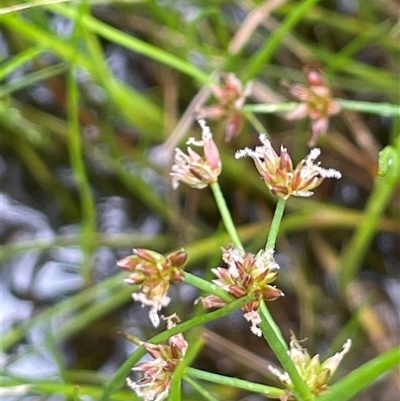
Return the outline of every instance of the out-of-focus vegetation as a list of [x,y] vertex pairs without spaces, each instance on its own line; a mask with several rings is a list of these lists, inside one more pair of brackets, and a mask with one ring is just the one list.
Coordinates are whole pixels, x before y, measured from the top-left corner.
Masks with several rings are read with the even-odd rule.
[[[312,198],[289,198],[281,225],[275,255],[281,267],[277,283],[286,295],[269,308],[287,340],[292,329],[299,339],[306,338],[310,354],[332,355],[348,337],[354,342],[337,375],[337,379],[399,344],[400,283],[399,210],[400,109],[399,102],[400,37],[399,6],[395,0],[363,1],[342,0],[196,1],[43,1],[19,3],[4,0],[0,9],[1,149],[1,285],[3,312],[1,343],[3,397],[12,400],[135,400],[134,392],[123,387],[125,374],[142,355],[117,331],[128,331],[143,340],[168,338],[148,324],[147,311],[131,301],[132,288],[122,282],[126,274],[118,271],[115,261],[131,253],[131,248],[144,247],[164,254],[183,246],[190,255],[185,269],[210,281],[212,268],[221,265],[220,248],[229,242],[209,188],[198,191],[182,186],[172,191],[169,174],[174,148],[200,132],[196,119],[200,111],[218,101],[210,88],[221,83],[220,74],[232,71],[243,84],[253,82],[240,116],[244,123],[229,143],[225,139],[229,115],[207,119],[220,150],[223,168],[219,182],[241,239],[248,251],[255,252],[263,246],[276,203],[249,160],[234,160],[236,149],[258,145],[258,132],[266,132],[275,148],[287,147],[297,163],[307,154],[311,131],[309,119],[288,120],[285,115],[299,103],[289,92],[293,84],[306,84],[303,66],[318,65],[342,111],[330,117],[327,133],[319,137],[316,145],[322,149],[322,165],[341,170],[342,180],[323,183]],[[185,285],[172,288],[171,302],[165,314],[177,312],[183,321],[194,320],[196,328],[186,334],[189,343],[203,332],[204,343],[188,374],[193,382],[184,389],[183,400],[214,399],[259,401],[267,398],[221,382],[211,384],[202,380],[202,370],[277,387],[266,367],[277,360],[264,341],[252,335],[240,313],[210,315],[206,325],[198,317],[206,312],[192,302],[203,293]],[[395,400],[399,395],[400,372],[372,364],[370,370],[382,369],[385,376],[352,399],[362,401]],[[338,391],[358,387],[351,376]],[[364,371],[358,382],[372,378]],[[378,166],[379,151],[386,149]]]

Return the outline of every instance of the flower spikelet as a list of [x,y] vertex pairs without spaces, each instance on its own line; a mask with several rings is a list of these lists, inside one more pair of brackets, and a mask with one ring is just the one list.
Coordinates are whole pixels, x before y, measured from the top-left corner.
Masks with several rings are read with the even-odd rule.
[[157,327],[159,323],[158,311],[163,307],[169,305],[170,299],[167,294],[171,282],[181,282],[183,279],[183,273],[182,268],[187,258],[187,253],[182,249],[165,256],[151,250],[138,248],[133,250],[133,254],[117,262],[117,265],[131,273],[125,280],[128,284],[135,284],[140,286],[140,292],[132,294],[133,299],[141,302],[143,306],[146,305],[151,307],[149,315],[154,326]]
[[[217,285],[225,290],[235,298],[241,298],[249,294],[256,294],[255,299],[242,307],[246,319],[252,323],[252,330],[253,334],[262,335],[258,325],[261,322],[258,310],[261,300],[272,301],[284,295],[282,291],[274,286],[270,285],[276,278],[278,273],[279,267],[274,259],[272,250],[260,250],[257,254],[247,253],[238,248],[231,247],[223,250],[222,258],[228,267],[218,267],[212,270],[217,277],[213,282]],[[201,300],[206,307],[219,307],[225,304],[223,300],[214,295],[210,295]]]
[[250,94],[251,84],[249,83],[244,87],[239,79],[232,73],[220,74],[220,79],[222,79],[222,85],[212,85],[211,90],[218,103],[212,105],[203,107],[197,114],[197,117],[203,119],[207,118],[214,119],[225,119],[225,140],[229,141],[234,137],[239,134],[244,122],[244,117],[242,109],[246,101],[246,97]]
[[[288,353],[294,364],[298,372],[307,385],[310,390],[314,395],[318,395],[328,389],[328,382],[335,372],[344,355],[349,351],[351,345],[351,341],[349,338],[344,345],[342,351],[337,353],[323,362],[321,363],[318,354],[311,358],[307,350],[301,346],[299,342],[293,334],[292,335],[290,345],[290,349]],[[293,385],[287,372],[283,372],[269,365],[269,370],[279,379],[286,388],[290,389]],[[295,399],[289,390],[286,394],[286,400],[291,400]]]
[[341,178],[341,173],[331,168],[329,169],[322,168],[316,160],[321,153],[318,148],[312,149],[308,155],[293,168],[293,162],[286,148],[281,147],[280,157],[275,151],[264,133],[259,136],[262,146],[257,146],[254,150],[247,148],[237,151],[235,156],[236,158],[251,157],[253,160],[257,169],[271,193],[278,197],[285,199],[291,196],[307,197],[313,194],[312,190],[320,185],[325,178]]
[[210,184],[216,182],[221,172],[222,168],[218,149],[212,137],[212,133],[204,120],[199,120],[199,123],[202,128],[202,140],[196,140],[190,137],[186,144],[197,146],[203,148],[204,157],[201,156],[189,146],[186,154],[178,148],[175,149],[174,163],[171,169],[170,175],[172,176],[172,185],[175,190],[179,186],[180,181],[194,188],[200,189],[204,188]]
[[308,116],[311,120],[311,126],[312,136],[309,142],[309,146],[314,146],[319,136],[323,134],[327,131],[330,116],[336,114],[340,111],[340,105],[332,99],[330,88],[325,83],[323,76],[319,68],[313,67],[305,67],[304,70],[308,82],[308,86],[297,84],[290,87],[290,91],[292,95],[301,101],[301,104],[294,110],[286,114],[286,118],[291,119],[300,119]]
[[[185,355],[188,345],[183,336],[182,332],[170,337],[167,344],[154,344],[146,342],[141,343],[153,360],[140,364],[131,370],[144,374],[141,379],[134,381],[128,378],[127,383],[135,392],[135,393],[145,401],[160,401],[165,400],[168,396],[173,372]],[[172,320],[181,321],[175,314],[163,319],[168,321],[168,330],[177,324]]]

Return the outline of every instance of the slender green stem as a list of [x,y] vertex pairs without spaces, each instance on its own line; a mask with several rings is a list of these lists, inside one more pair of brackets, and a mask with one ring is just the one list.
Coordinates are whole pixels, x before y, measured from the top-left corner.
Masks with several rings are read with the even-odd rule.
[[282,45],[282,40],[295,25],[300,22],[305,14],[316,4],[321,0],[304,0],[299,2],[288,14],[280,26],[274,30],[255,55],[250,58],[245,68],[242,78],[245,82],[252,79],[268,64],[277,48]]
[[172,381],[171,383],[170,392],[168,400],[171,401],[181,401],[181,382],[180,377],[178,381],[178,379]]
[[266,250],[270,249],[273,250],[275,246],[276,239],[278,234],[280,225],[284,211],[285,207],[286,201],[285,199],[279,198],[276,206],[272,222],[270,228],[266,245]]
[[270,326],[279,340],[281,342],[285,349],[288,349],[288,346],[284,338],[280,329],[274,320],[266,304],[264,302],[261,304],[261,308],[263,315],[263,316]]
[[45,81],[45,80],[55,76],[60,75],[67,70],[67,66],[63,63],[60,63],[55,65],[41,69],[41,70],[26,74],[21,78],[14,81],[14,80],[5,84],[1,88],[1,93],[3,97],[7,96],[14,93],[31,86],[41,81]]
[[315,399],[309,388],[299,374],[293,362],[287,352],[287,345],[283,343],[281,337],[276,333],[274,325],[271,322],[268,311],[264,302],[262,300],[259,310],[262,321],[259,325],[263,333],[264,337],[289,376],[294,386],[290,390],[295,396],[298,401],[311,401]]
[[[39,45],[34,47],[30,47],[16,55],[11,59],[6,61],[2,61],[2,65],[0,68],[0,80],[2,80],[8,75],[19,68],[24,64],[31,61],[46,49],[43,46]],[[4,92],[2,92],[2,96],[5,96]],[[2,87],[2,91],[4,90]]]
[[243,249],[243,246],[239,237],[235,226],[232,220],[230,212],[226,204],[225,199],[222,193],[218,181],[210,185],[212,190],[218,207],[223,221],[226,229],[234,245],[239,248]]
[[187,372],[190,377],[199,379],[214,383],[222,384],[254,392],[261,394],[267,395],[275,398],[284,395],[284,391],[285,390],[257,383],[251,382],[233,377],[229,377],[197,369],[191,367],[187,369]]
[[266,128],[264,126],[256,116],[253,112],[244,110],[244,114],[246,119],[257,132],[266,134],[268,138],[270,137],[269,133],[268,133]]
[[178,401],[182,399],[181,394],[181,381],[187,370],[197,355],[200,351],[204,344],[204,340],[202,336],[197,335],[196,339],[190,343],[186,354],[183,360],[181,360],[176,368],[173,373],[173,376],[171,382],[171,388],[169,398],[169,400],[174,401]]
[[186,374],[183,378],[187,383],[195,389],[198,393],[202,395],[202,397],[208,401],[221,401],[215,397],[207,390],[189,376],[187,375]]
[[[159,132],[161,128],[162,110],[145,96],[140,94],[114,77],[105,80],[105,89],[110,97],[110,101],[126,120],[135,127],[139,128],[147,135],[151,135],[151,132]],[[72,41],[68,41],[61,39],[56,35],[51,32],[29,22],[16,13],[3,15],[1,23],[22,36],[41,45],[41,46],[51,48],[54,53],[58,55],[65,61],[69,61],[73,64],[78,64],[88,70],[98,82],[102,82],[103,78],[99,76],[99,69],[90,57],[78,47],[72,45]],[[136,104],[135,108],[130,107],[131,104]]]
[[345,292],[348,285],[356,275],[367,252],[374,234],[377,229],[379,220],[398,185],[400,178],[400,136],[394,146],[389,146],[380,153],[380,169],[382,175],[376,177],[373,191],[368,200],[365,210],[364,218],[357,227],[352,237],[342,253],[339,263],[339,282],[341,291]]
[[366,102],[343,99],[333,99],[338,103],[339,103],[342,109],[351,110],[367,113],[383,115],[400,116],[400,106],[395,104],[385,103],[380,103]]
[[282,102],[284,103],[266,104],[246,104],[243,108],[244,111],[248,112],[264,114],[271,113],[278,113],[285,112],[293,110],[301,104],[298,102]]
[[[252,294],[245,297],[238,299],[215,311],[207,313],[203,315],[197,316],[191,319],[161,333],[155,336],[149,340],[150,343],[157,344],[164,342],[173,335],[182,332],[182,333],[194,327],[201,326],[208,322],[224,316],[230,312],[239,308],[254,299],[254,295]],[[146,353],[145,349],[142,345],[125,361],[117,371],[104,386],[102,396],[97,400],[102,401],[108,401],[112,395],[122,387],[131,369]]]
[[[88,310],[92,302],[96,301],[100,294],[106,293],[115,294],[118,292],[124,292],[124,288],[127,288],[126,296],[129,300],[129,294],[133,289],[121,284],[127,273],[123,272],[115,275],[93,287],[84,290],[72,297],[67,298],[55,305],[46,309],[39,313],[2,333],[2,339],[0,349],[5,352],[23,338],[29,330],[36,325],[39,325],[51,318],[55,318],[64,322],[55,333],[58,340],[67,338],[65,334],[70,335],[72,332],[66,333],[64,328],[70,324],[70,321],[65,319],[65,315],[72,316],[71,320],[75,321],[76,311],[82,310],[82,312],[86,309],[86,305],[89,304]],[[110,309],[103,304],[104,313]],[[107,304],[111,301],[108,296]],[[91,320],[86,323],[90,323]]]
[[[208,84],[212,82],[212,78],[209,73],[205,73],[202,69],[187,61],[178,57],[171,53],[138,38],[121,31],[95,18],[87,13],[82,20],[83,26],[107,40],[143,55],[160,63],[164,64],[193,78],[204,84]],[[62,15],[73,20],[77,18],[77,12],[75,7],[71,7],[65,4],[55,4],[47,6],[49,10]]]
[[[350,110],[374,114],[394,116],[400,116],[400,108],[398,104],[385,103],[363,102],[363,101],[343,99],[335,98],[334,101],[338,103],[343,110]],[[268,104],[248,104],[243,107],[243,111],[263,114],[272,113],[282,113],[296,109],[301,103],[297,102],[282,102],[284,103]]]
[[[12,375],[12,377],[2,376],[2,386],[15,391],[15,397],[9,397],[6,395],[1,399],[27,399],[28,397],[32,399],[28,394],[39,394],[35,399],[65,399],[72,400],[76,392],[77,387],[82,400],[85,395],[85,399],[98,400],[99,396],[101,395],[102,389],[99,385],[81,383],[82,375],[78,378],[79,386],[74,383],[63,383],[54,378],[43,379],[41,380],[33,379],[32,376],[23,377]],[[133,394],[132,390],[120,390],[109,399],[106,401],[141,401]],[[16,395],[20,393],[20,397]]]
[[[96,222],[95,203],[85,165],[84,158],[84,153],[82,141],[82,135],[80,127],[80,112],[79,103],[80,99],[78,85],[76,79],[76,52],[72,59],[72,65],[67,78],[68,121],[70,133],[68,137],[68,142],[69,154],[80,197],[82,212],[82,246],[84,253],[84,259],[82,263],[82,276],[86,285],[90,285],[92,278],[91,257],[96,229]],[[74,30],[72,39],[76,49],[78,49],[78,43],[81,33],[82,26],[80,24],[82,17],[87,10],[87,5],[84,3],[80,3],[78,16]]]
[[235,299],[226,291],[214,284],[195,275],[191,274],[187,272],[184,272],[184,282],[193,286],[207,293],[211,293],[217,296],[227,302],[230,302]]

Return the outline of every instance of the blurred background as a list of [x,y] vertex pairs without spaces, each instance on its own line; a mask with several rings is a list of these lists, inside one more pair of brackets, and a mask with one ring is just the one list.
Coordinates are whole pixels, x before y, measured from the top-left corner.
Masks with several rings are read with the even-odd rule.
[[[181,186],[174,192],[168,175],[175,146],[184,147],[188,136],[200,137],[200,129],[195,120],[198,112],[219,101],[209,86],[218,82],[218,73],[233,72],[242,82],[253,81],[245,104],[278,104],[297,101],[289,92],[290,84],[306,84],[303,66],[318,63],[335,98],[395,106],[399,101],[399,4],[394,0],[364,1],[348,0],[192,1],[130,0],[53,3],[39,6],[3,1],[0,18],[1,83],[0,230],[2,263],[1,272],[1,311],[3,384],[22,384],[11,393],[3,392],[4,400],[74,400],[74,385],[90,388],[93,400],[106,379],[116,371],[136,347],[117,333],[122,329],[146,341],[160,331],[150,326],[148,311],[130,299],[134,289],[122,281],[126,274],[117,269],[116,260],[131,254],[132,248],[143,247],[162,253],[183,247],[190,253],[186,270],[211,280],[211,268],[222,265],[220,247],[228,244],[211,192]],[[318,352],[323,359],[339,350],[349,336],[354,343],[337,374],[336,379],[398,343],[400,302],[399,191],[394,185],[384,201],[377,199],[376,181],[378,153],[399,134],[399,117],[372,106],[371,113],[345,109],[330,119],[328,133],[318,139],[322,166],[340,169],[343,179],[325,181],[312,198],[293,198],[288,201],[275,255],[282,269],[276,284],[287,295],[269,306],[287,340],[291,329],[313,355]],[[256,113],[240,109],[235,137],[226,142],[227,114],[208,121],[221,152],[223,169],[219,182],[247,251],[255,252],[264,246],[275,203],[250,160],[234,160],[236,149],[257,146],[259,131],[267,132],[276,150],[282,145],[288,148],[296,163],[306,155],[311,134],[309,120],[289,121],[284,112]],[[252,335],[240,310],[203,327],[206,343],[193,365],[204,370],[277,386],[266,367],[277,362],[264,340]],[[364,240],[365,247],[350,279],[340,281],[343,256],[352,252],[347,247],[375,201],[381,208]],[[185,284],[171,288],[171,303],[164,314],[177,312],[183,321],[204,310],[193,302],[201,293]],[[361,401],[396,401],[399,396],[399,373],[387,375],[354,399]],[[220,400],[257,401],[267,398],[224,386],[203,384]],[[122,389],[114,399],[136,399],[132,391]],[[185,388],[187,401],[199,399],[191,388]]]

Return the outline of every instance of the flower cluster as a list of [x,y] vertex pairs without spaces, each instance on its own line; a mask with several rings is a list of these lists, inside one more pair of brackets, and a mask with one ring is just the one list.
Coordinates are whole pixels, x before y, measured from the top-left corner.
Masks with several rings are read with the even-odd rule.
[[246,84],[245,89],[239,79],[232,73],[230,73],[221,75],[224,81],[222,85],[212,85],[211,89],[218,103],[213,105],[204,107],[198,112],[197,117],[201,119],[208,118],[214,119],[225,118],[225,137],[226,141],[230,141],[235,136],[239,133],[243,125],[244,119],[242,109],[246,99],[250,92],[250,84]]
[[319,186],[324,178],[341,178],[341,173],[333,169],[325,169],[320,167],[320,163],[315,162],[316,158],[320,155],[320,150],[315,148],[310,151],[309,155],[299,162],[295,168],[286,148],[281,147],[281,152],[279,157],[270,142],[262,133],[259,138],[262,145],[255,148],[254,150],[247,148],[237,151],[235,157],[240,158],[248,156],[252,158],[258,171],[272,194],[281,198],[286,199],[290,196],[308,197],[314,193],[310,191]]
[[[328,382],[333,375],[344,356],[349,350],[351,345],[351,341],[349,338],[344,345],[342,351],[337,353],[323,362],[323,363],[320,362],[318,354],[311,358],[307,350],[301,346],[295,336],[292,334],[290,345],[290,349],[288,353],[294,364],[298,372],[313,394],[316,395],[320,394],[328,388]],[[285,387],[289,389],[293,387],[293,385],[287,372],[283,372],[269,365],[269,370],[280,380]],[[286,394],[281,400],[283,401],[296,399],[288,390]]]
[[312,136],[309,145],[314,146],[319,136],[327,131],[330,116],[336,114],[340,111],[340,105],[332,99],[330,90],[325,83],[321,71],[317,68],[311,67],[307,67],[304,69],[308,83],[308,86],[298,84],[290,87],[291,94],[302,102],[296,109],[286,114],[286,118],[291,119],[300,119],[308,116],[311,120],[311,126]]
[[[218,267],[212,270],[216,277],[212,282],[238,300],[251,294],[242,307],[245,317],[251,324],[251,331],[261,337],[259,308],[262,301],[273,301],[284,295],[280,289],[272,285],[278,274],[279,267],[273,256],[273,249],[260,250],[257,254],[246,253],[242,248],[232,246],[223,250],[222,257],[227,267]],[[254,150],[246,148],[236,152],[236,158],[251,157],[260,175],[271,192],[282,199],[286,199],[290,196],[311,196],[312,190],[320,185],[324,178],[340,178],[341,174],[333,169],[323,169],[316,160],[320,154],[320,149],[312,149],[309,154],[294,167],[287,150],[282,147],[279,157],[265,135],[260,135],[261,146],[257,146]],[[187,259],[187,254],[183,249],[165,256],[147,249],[134,249],[133,254],[117,262],[118,266],[130,272],[125,282],[139,286],[139,292],[132,294],[133,299],[151,307],[150,320],[156,328],[160,321],[158,314],[161,308],[169,304],[170,299],[167,295],[171,282],[183,282],[183,267]],[[127,383],[143,401],[163,401],[168,397],[173,373],[186,354],[188,345],[181,333],[170,337],[167,344],[154,344],[141,341],[132,336],[134,342],[143,346],[153,359],[134,367],[133,371],[142,372],[142,377],[135,381],[128,378]],[[202,138],[199,142],[190,137],[188,145],[203,147],[203,157],[189,146],[186,154],[179,149],[175,149],[175,159],[171,170],[172,184],[175,189],[182,182],[194,188],[201,189],[211,184],[213,190],[218,187],[217,181],[222,169],[219,151],[204,120],[199,120],[202,131]],[[289,354],[301,376],[309,387],[313,394],[317,395],[326,390],[327,384],[350,345],[349,339],[341,351],[321,364],[317,355],[311,359],[306,349],[302,348],[296,338],[292,335]],[[214,93],[219,100],[219,105],[203,108],[203,116],[212,117],[224,117],[228,119],[226,136],[228,140],[237,133],[240,125],[240,110],[243,105],[247,89],[243,91],[240,83],[231,73],[225,77],[225,86],[213,88]],[[327,101],[328,92],[323,96],[323,83],[318,81],[319,75],[309,75],[310,88],[301,95],[302,88],[298,88],[297,92],[306,103],[309,110],[319,109],[320,114],[310,114],[315,116],[313,129],[322,130],[322,115],[329,114],[331,110],[328,104],[322,107],[320,98],[312,101],[311,97],[321,96]],[[270,367],[271,372],[275,374],[287,388],[282,401],[293,400],[291,389],[293,385],[287,373]],[[208,308],[222,307],[227,301],[213,294],[202,298],[203,305]],[[175,314],[167,318],[168,328],[174,327],[179,319]],[[221,209],[226,227],[230,228],[228,216],[229,212]],[[267,243],[272,248],[275,241],[274,236],[269,236]],[[240,244],[239,238],[234,244]]]
[[[273,251],[269,250],[265,251],[261,250],[256,254],[246,253],[241,249],[232,247],[227,249],[223,249],[223,260],[228,266],[228,268],[218,267],[212,271],[219,278],[212,281],[225,290],[235,298],[241,298],[249,294],[256,294],[255,300],[243,305],[244,317],[252,323],[252,332],[257,335],[262,335],[258,325],[261,321],[257,310],[261,300],[272,301],[284,295],[282,291],[274,286],[269,285],[276,279],[279,268],[273,257]],[[215,307],[220,307],[224,305],[225,301],[214,295],[209,295],[202,299],[203,305],[208,308]]]
[[187,144],[203,147],[204,153],[204,158],[189,147],[187,155],[178,148],[175,149],[175,154],[174,163],[171,170],[172,181],[172,185],[175,190],[178,186],[180,181],[194,188],[201,189],[216,181],[221,172],[222,168],[218,149],[214,141],[210,130],[203,119],[198,121],[202,129],[202,141],[197,141],[193,138],[189,138]]
[[[188,345],[183,336],[182,332],[170,337],[168,341],[168,345],[162,344],[154,344],[146,342],[141,343],[145,348],[150,356],[154,358],[153,360],[143,363],[133,368],[132,371],[143,372],[143,377],[137,381],[133,381],[128,378],[127,383],[143,401],[161,401],[167,398],[169,393],[172,375],[177,366],[185,355]],[[167,317],[168,329],[176,325],[173,319],[180,321],[176,314]]]
[[151,307],[150,314],[150,318],[154,326],[157,327],[159,323],[158,311],[163,307],[169,305],[170,299],[167,295],[168,290],[171,282],[181,282],[183,278],[182,268],[186,261],[187,257],[187,253],[182,249],[170,254],[166,257],[156,252],[146,249],[133,249],[134,254],[118,261],[117,265],[126,270],[132,273],[125,279],[126,283],[140,285],[140,292],[132,294],[133,299]]

